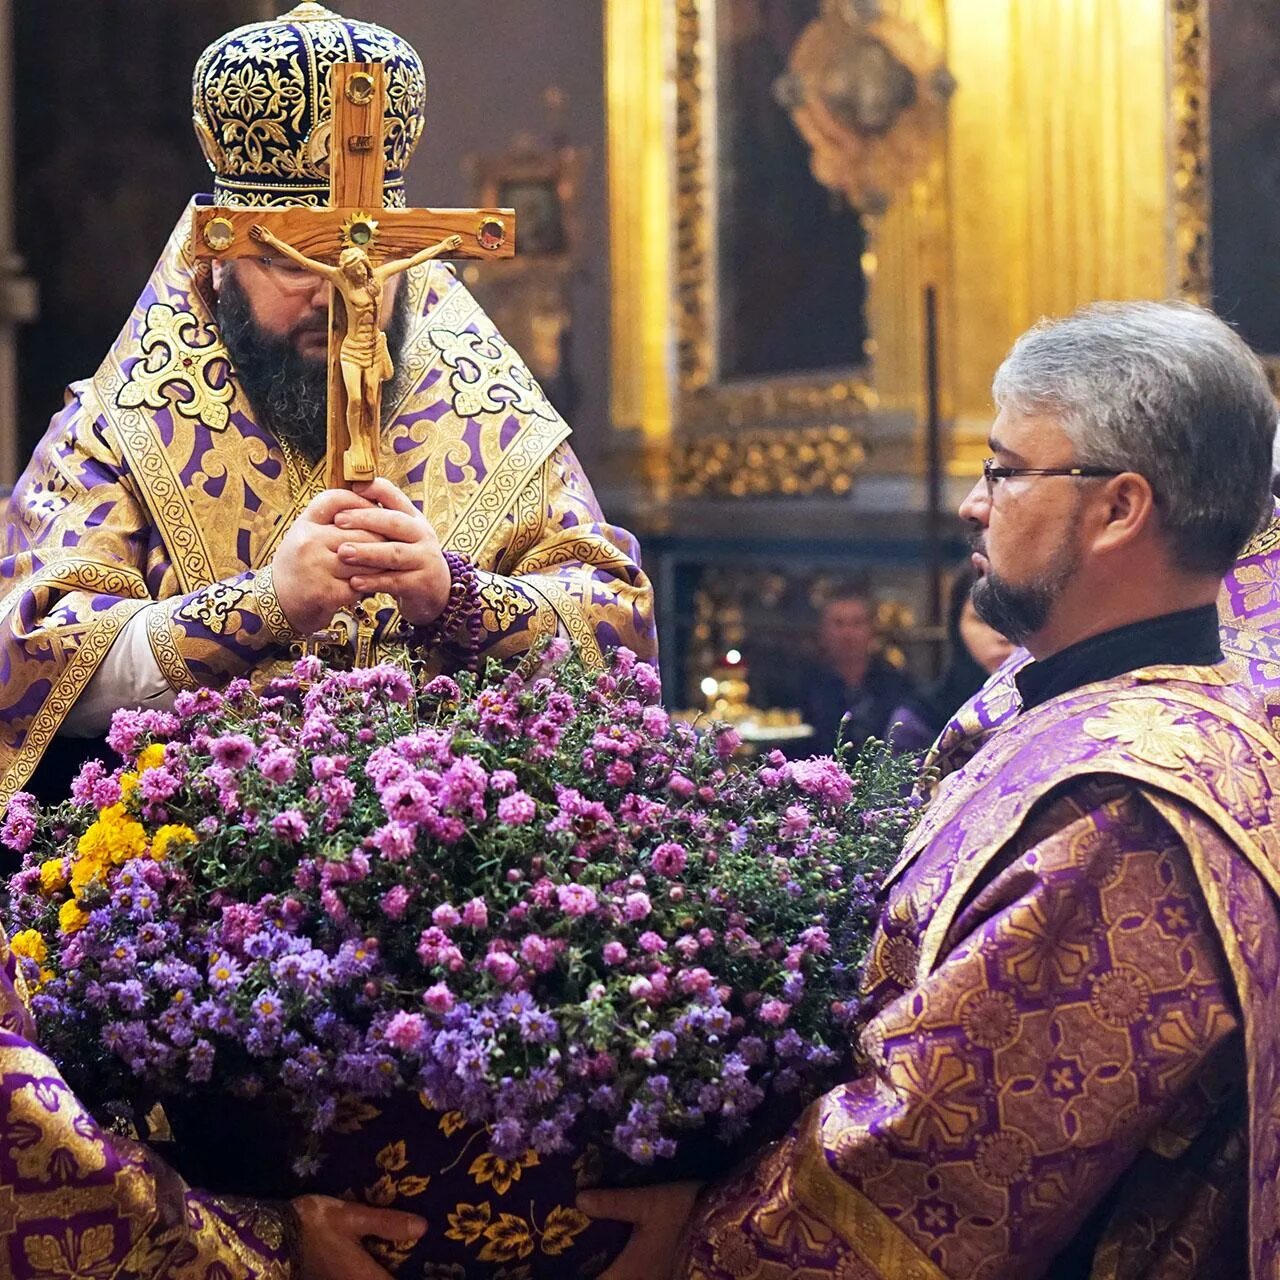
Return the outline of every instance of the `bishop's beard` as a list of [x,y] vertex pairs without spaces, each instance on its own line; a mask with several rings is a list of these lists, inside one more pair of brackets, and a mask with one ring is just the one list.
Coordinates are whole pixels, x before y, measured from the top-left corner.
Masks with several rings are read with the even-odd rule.
[[[259,425],[297,449],[314,464],[324,455],[327,445],[327,360],[323,357],[303,357],[294,344],[302,325],[282,336],[266,332],[256,321],[249,298],[238,280],[233,262],[224,275],[217,298],[216,319],[237,378],[252,407]],[[386,333],[389,352],[398,369],[410,324],[409,289],[403,282],[396,295]],[[384,395],[382,402],[382,426],[388,422],[393,407],[390,398]]]

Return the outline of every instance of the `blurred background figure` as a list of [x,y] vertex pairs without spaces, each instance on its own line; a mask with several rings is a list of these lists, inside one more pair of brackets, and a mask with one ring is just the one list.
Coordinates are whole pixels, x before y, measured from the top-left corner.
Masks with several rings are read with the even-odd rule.
[[815,734],[805,745],[805,754],[830,752],[844,716],[849,715],[841,739],[856,747],[870,737],[883,737],[893,709],[905,703],[915,690],[911,680],[876,651],[876,603],[869,590],[860,584],[848,584],[838,587],[823,604],[819,618],[816,663],[797,672],[788,704],[800,708],[804,722],[812,726]]
[[937,680],[904,698],[892,711],[887,722],[887,736],[896,749],[904,752],[928,749],[954,712],[970,698],[1013,651],[1014,645],[978,617],[969,594],[978,574],[970,565],[957,572],[951,583],[947,621],[947,654],[945,667]]

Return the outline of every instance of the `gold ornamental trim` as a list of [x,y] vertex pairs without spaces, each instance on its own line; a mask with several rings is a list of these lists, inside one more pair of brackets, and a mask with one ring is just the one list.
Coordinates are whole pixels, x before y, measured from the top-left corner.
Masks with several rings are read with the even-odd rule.
[[831,1227],[860,1260],[867,1264],[875,1276],[900,1280],[947,1280],[944,1272],[924,1253],[912,1238],[875,1203],[832,1167],[824,1146],[822,1124],[822,1100],[817,1102],[801,1117],[795,1139],[793,1172],[789,1175],[796,1200],[820,1222]]
[[0,783],[0,808],[4,807],[33,774],[46,749],[126,624],[137,613],[154,602],[145,600],[122,600],[105,611],[66,665],[45,702],[32,721],[22,746]]
[[718,496],[735,497],[796,496],[827,493],[838,495],[847,494],[868,460],[865,445],[855,429],[842,425],[784,430],[758,430],[703,437],[675,444],[672,451],[672,493],[678,497]]
[[[1170,0],[1170,109],[1174,284],[1177,296],[1209,308],[1213,304],[1212,268],[1211,117],[1209,0]],[[1280,353],[1259,353],[1273,391],[1280,397]]]
[[174,635],[167,602],[149,607],[146,619],[146,631],[152,654],[165,678],[173,689],[181,691],[197,688],[198,684],[183,660]]
[[1169,13],[1171,30],[1170,115],[1172,146],[1171,172],[1174,225],[1174,256],[1175,286],[1179,297],[1207,306],[1211,299],[1210,220],[1209,53],[1209,0],[1171,0]]

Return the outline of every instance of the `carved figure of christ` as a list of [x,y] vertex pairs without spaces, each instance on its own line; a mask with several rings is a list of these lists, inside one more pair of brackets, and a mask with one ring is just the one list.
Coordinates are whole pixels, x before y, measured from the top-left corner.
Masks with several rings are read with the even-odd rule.
[[458,250],[463,238],[455,234],[408,257],[374,266],[365,250],[357,245],[342,250],[336,266],[308,257],[259,224],[254,224],[249,234],[305,268],[325,278],[341,297],[345,313],[345,331],[340,341],[338,357],[346,399],[346,422],[350,446],[343,454],[343,476],[351,481],[373,479],[377,470],[377,448],[381,417],[381,384],[395,373],[382,324],[382,299],[384,283],[393,276],[443,254]]
[[327,279],[330,285],[327,487],[344,488],[377,475],[381,384],[393,371],[381,325],[383,285],[391,276],[445,253],[454,258],[499,259],[514,255],[515,215],[510,209],[383,209],[383,125],[385,109],[384,69],[380,63],[340,63],[331,71],[330,204],[328,208],[211,206],[195,209],[192,242],[196,256],[225,259],[260,255],[263,244]]

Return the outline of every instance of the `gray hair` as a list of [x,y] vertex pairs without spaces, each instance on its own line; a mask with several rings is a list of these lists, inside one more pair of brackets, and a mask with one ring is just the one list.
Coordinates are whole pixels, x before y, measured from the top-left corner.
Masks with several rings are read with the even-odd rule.
[[1272,443],[1277,423],[1277,406],[1260,361],[1233,329],[1209,311],[1186,302],[1136,302],[1093,303],[1061,320],[1043,320],[1020,337],[996,373],[992,390],[998,407],[1020,415],[1049,415],[1058,421],[1075,447],[1075,461],[1084,466],[1139,472],[1149,481],[1175,563],[1190,572],[1225,573],[1271,510]]

